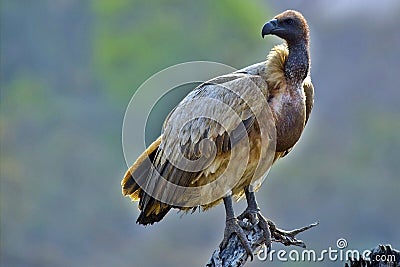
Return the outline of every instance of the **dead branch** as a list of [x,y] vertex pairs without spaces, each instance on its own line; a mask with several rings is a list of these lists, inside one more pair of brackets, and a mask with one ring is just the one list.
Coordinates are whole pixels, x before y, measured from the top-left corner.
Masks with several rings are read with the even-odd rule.
[[[228,245],[221,251],[219,247],[214,251],[209,261],[206,265],[206,267],[239,267],[244,265],[248,259],[247,254],[239,239],[236,235],[232,235],[229,240]],[[268,220],[268,222],[271,234],[271,242],[279,242],[286,246],[298,246],[303,248],[307,247],[303,241],[296,238],[297,235],[305,231],[318,225],[318,221],[302,228],[288,231],[278,229],[272,221]],[[250,227],[243,227],[243,229],[251,246],[254,255],[261,250],[265,241],[263,233],[261,229],[258,225],[249,225],[249,223],[246,219],[242,219],[243,225],[247,224]]]

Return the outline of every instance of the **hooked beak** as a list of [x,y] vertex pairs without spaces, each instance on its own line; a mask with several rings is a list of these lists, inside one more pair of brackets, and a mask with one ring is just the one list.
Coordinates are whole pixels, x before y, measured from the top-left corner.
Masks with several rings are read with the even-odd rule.
[[273,34],[275,29],[279,28],[278,27],[278,21],[277,19],[273,19],[269,21],[263,26],[261,35],[263,39],[265,35]]

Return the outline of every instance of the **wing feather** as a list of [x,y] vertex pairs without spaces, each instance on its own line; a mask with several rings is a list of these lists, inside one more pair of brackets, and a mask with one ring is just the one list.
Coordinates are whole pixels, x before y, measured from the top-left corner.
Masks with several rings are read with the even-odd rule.
[[[152,196],[169,200],[174,203],[180,202],[184,203],[186,199],[177,199],[182,196],[176,193],[176,187],[167,191],[168,183],[185,187],[190,186],[199,179],[204,179],[203,171],[214,173],[223,164],[222,155],[230,152],[232,148],[252,129],[257,116],[263,108],[263,101],[259,101],[261,96],[268,100],[267,82],[258,75],[253,75],[246,72],[237,72],[221,76],[200,85],[196,88],[168,115],[163,127],[162,139],[153,163],[153,168],[150,172],[145,190],[149,196],[141,198],[139,206],[145,206]],[[209,156],[209,160],[199,160]],[[238,115],[232,117],[232,112]],[[204,139],[211,141],[207,143]],[[189,196],[195,198],[200,196]],[[189,160],[187,165],[185,160]],[[230,111],[225,110],[229,107]]]

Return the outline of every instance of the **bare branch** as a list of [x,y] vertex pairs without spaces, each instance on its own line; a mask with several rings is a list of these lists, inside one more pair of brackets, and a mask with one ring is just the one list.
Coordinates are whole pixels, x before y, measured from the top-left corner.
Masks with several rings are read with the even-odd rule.
[[[206,267],[237,267],[244,266],[248,258],[247,254],[239,239],[236,235],[232,235],[229,240],[228,245],[222,250],[218,247],[213,253],[210,260],[206,265]],[[305,231],[318,225],[318,221],[307,226],[289,231],[278,229],[272,221],[268,220],[268,224],[271,232],[272,241],[281,243],[287,246],[293,245],[305,248],[306,246],[303,241],[296,238],[296,235]],[[262,229],[257,225],[243,228],[254,254],[261,250],[265,241]],[[245,219],[242,220],[243,225],[250,223]]]

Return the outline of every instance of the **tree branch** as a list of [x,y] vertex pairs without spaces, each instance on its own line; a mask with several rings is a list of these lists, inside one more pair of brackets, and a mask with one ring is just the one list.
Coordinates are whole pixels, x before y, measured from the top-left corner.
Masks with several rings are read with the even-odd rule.
[[[227,246],[221,251],[219,246],[213,253],[210,260],[206,265],[206,267],[237,267],[244,266],[248,257],[246,252],[239,239],[236,235],[232,235],[229,240]],[[281,243],[286,246],[294,245],[305,248],[306,246],[303,241],[296,238],[296,235],[305,231],[318,225],[318,221],[302,228],[288,231],[278,229],[272,221],[268,220],[270,230],[272,239],[271,241]],[[248,225],[250,227],[244,227],[243,229],[252,248],[253,254],[261,250],[265,241],[262,229],[258,225],[249,225],[248,220],[242,219],[243,225]]]

